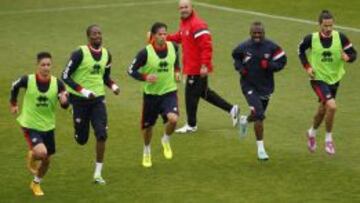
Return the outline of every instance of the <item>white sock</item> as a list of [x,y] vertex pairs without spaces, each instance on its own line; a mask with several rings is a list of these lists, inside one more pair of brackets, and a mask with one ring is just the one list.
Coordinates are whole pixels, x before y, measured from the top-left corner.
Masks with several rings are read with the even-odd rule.
[[36,183],[40,184],[40,183],[42,180],[43,179],[37,176],[34,176],[33,182],[34,181]]
[[103,163],[96,162],[95,173],[94,172],[94,177],[99,176],[101,176],[102,166],[103,168]]
[[309,136],[312,137],[316,137],[316,132],[317,130],[312,127],[311,127],[308,131]]
[[258,149],[258,151],[265,151],[264,144],[263,140],[259,140],[261,141],[256,141]]
[[150,154],[151,153],[151,149],[150,145],[146,146],[145,144],[144,146],[144,154]]
[[164,134],[162,138],[162,142],[168,143],[170,140],[170,136],[166,134]]
[[326,141],[327,142],[331,142],[332,140],[332,133],[330,132],[326,132],[325,142]]

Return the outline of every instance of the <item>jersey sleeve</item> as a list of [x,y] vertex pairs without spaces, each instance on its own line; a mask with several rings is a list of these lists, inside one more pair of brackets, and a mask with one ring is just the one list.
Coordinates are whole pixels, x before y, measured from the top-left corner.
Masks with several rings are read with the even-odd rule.
[[143,74],[139,72],[139,69],[145,65],[147,61],[147,53],[146,49],[144,49],[139,52],[130,65],[127,72],[128,74],[129,75],[135,79],[141,81],[145,81],[146,78],[146,74]]
[[209,31],[207,26],[206,23],[200,22],[202,23],[197,23],[193,25],[193,33],[196,44],[200,47],[200,56],[201,64],[204,65],[209,68],[212,68],[212,62],[211,64],[212,58],[212,54],[213,50],[212,43],[212,39],[210,31]]
[[28,81],[28,76],[26,75],[19,78],[12,83],[12,85],[10,93],[10,101],[11,105],[16,106],[17,104],[17,99],[19,92],[20,88],[25,88],[26,90]]
[[166,39],[168,41],[170,41],[175,42],[179,44],[180,44],[182,40],[181,39],[180,30],[175,33],[171,34],[169,34]]
[[61,77],[65,84],[69,86],[71,88],[79,92],[81,91],[82,87],[82,86],[74,81],[71,77],[72,74],[77,70],[83,59],[83,54],[80,48],[79,50],[74,51],[71,56],[63,72],[62,73]]
[[311,49],[312,39],[312,34],[308,35],[299,43],[298,50],[298,54],[300,61],[301,62],[303,67],[306,69],[312,66],[310,64],[307,57],[306,52],[309,49]]
[[279,46],[273,43],[272,44],[272,55],[270,60],[269,61],[269,69],[273,71],[273,72],[277,72],[283,69],[285,66],[287,62],[287,57],[285,51]]
[[114,84],[117,84],[111,79],[110,74],[111,74],[112,60],[112,56],[109,51],[109,58],[105,68],[104,76],[103,77],[104,83],[107,87],[111,89]]
[[347,62],[351,63],[355,61],[357,57],[357,52],[353,46],[353,45],[350,41],[346,35],[340,32],[340,38],[344,53],[345,52],[349,57],[349,61]]

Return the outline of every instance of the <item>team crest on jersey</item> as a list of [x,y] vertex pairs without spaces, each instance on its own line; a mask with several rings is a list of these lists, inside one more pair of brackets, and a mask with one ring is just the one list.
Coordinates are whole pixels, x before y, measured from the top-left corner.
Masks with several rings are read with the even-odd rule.
[[169,65],[167,61],[162,61],[159,63],[159,67],[161,67],[156,71],[159,72],[168,72],[169,71],[168,66]]
[[332,62],[333,60],[332,56],[332,52],[328,51],[324,51],[322,54],[322,58],[321,61],[324,62]]
[[36,106],[39,107],[47,107],[48,105],[48,98],[45,96],[39,96],[35,99],[37,100]]
[[264,56],[265,59],[269,59],[271,55],[269,53],[265,53]]
[[101,68],[99,64],[95,64],[93,67],[92,71],[89,73],[94,74],[99,74],[100,72],[100,70]]

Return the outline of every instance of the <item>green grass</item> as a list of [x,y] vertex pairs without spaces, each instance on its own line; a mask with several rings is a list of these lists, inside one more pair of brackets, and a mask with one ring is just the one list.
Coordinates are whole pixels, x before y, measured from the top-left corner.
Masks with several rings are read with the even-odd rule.
[[[211,87],[231,102],[240,104],[244,113],[248,111],[238,83],[238,76],[232,65],[231,52],[236,45],[248,37],[248,25],[255,19],[261,19],[266,25],[267,36],[282,45],[290,60],[285,70],[276,76],[276,88],[267,113],[265,141],[271,160],[266,163],[259,163],[256,159],[256,147],[253,133],[243,140],[239,140],[236,130],[232,128],[229,116],[202,101],[199,110],[199,131],[192,136],[173,136],[174,159],[168,162],[161,154],[160,137],[162,130],[161,121],[156,127],[152,146],[153,168],[144,170],[141,166],[142,144],[139,127],[141,104],[141,84],[128,77],[126,71],[137,51],[144,47],[145,33],[154,21],[164,21],[169,24],[169,31],[175,31],[178,24],[177,3],[163,5],[118,7],[102,9],[90,9],[35,13],[1,14],[5,11],[20,11],[26,9],[83,6],[98,4],[129,2],[109,0],[99,2],[94,0],[68,1],[11,1],[1,1],[0,12],[1,36],[0,40],[1,54],[0,131],[2,141],[0,145],[1,162],[0,169],[3,185],[0,191],[1,202],[219,202],[359,202],[360,168],[358,147],[360,143],[359,132],[360,94],[358,90],[360,74],[358,70],[359,62],[347,66],[347,74],[342,83],[337,100],[338,108],[334,133],[337,150],[335,157],[326,156],[323,148],[324,130],[319,131],[319,150],[314,154],[309,154],[306,148],[305,130],[310,126],[312,117],[317,105],[316,98],[300,65],[296,51],[298,43],[304,35],[317,30],[316,26],[221,11],[197,6],[198,12],[209,23],[214,39],[214,56],[215,72],[211,78]],[[8,112],[8,99],[11,82],[23,74],[32,73],[35,69],[34,57],[37,51],[50,50],[54,56],[54,74],[59,76],[72,50],[86,42],[84,30],[86,26],[95,22],[102,26],[105,44],[113,54],[112,77],[121,85],[122,93],[117,97],[109,93],[107,97],[109,120],[109,139],[107,147],[104,175],[109,184],[104,187],[93,185],[92,180],[94,153],[94,142],[93,135],[86,146],[79,146],[74,143],[71,113],[59,109],[57,119],[57,153],[53,158],[50,170],[43,183],[46,196],[38,199],[33,197],[28,188],[31,178],[25,167],[26,144],[15,118]],[[278,10],[273,6],[277,3],[265,4],[260,1],[210,1],[217,4],[237,7],[279,15],[293,16],[313,20],[325,4],[331,5],[339,24],[359,27],[358,1],[352,0],[340,5],[331,1],[300,1]],[[180,126],[185,120],[183,93],[185,88],[181,84],[179,92],[181,112]],[[345,31],[355,47],[360,47],[360,33]],[[283,1],[274,1],[282,5]]]

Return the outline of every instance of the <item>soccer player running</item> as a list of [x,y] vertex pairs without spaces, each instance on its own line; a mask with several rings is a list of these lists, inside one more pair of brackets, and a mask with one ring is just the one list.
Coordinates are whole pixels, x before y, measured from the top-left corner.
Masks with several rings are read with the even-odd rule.
[[152,136],[152,129],[156,122],[158,116],[161,115],[165,125],[164,134],[161,140],[164,155],[166,159],[172,159],[173,153],[170,144],[170,135],[174,132],[179,115],[177,97],[177,87],[176,82],[180,81],[180,72],[178,58],[178,47],[174,43],[166,41],[167,33],[167,24],[157,22],[152,25],[151,30],[150,43],[146,47],[139,52],[128,69],[128,74],[138,80],[144,82],[143,93],[143,108],[141,124],[142,132],[144,140],[144,148],[142,165],[147,168],[152,166],[151,155],[151,149],[150,144]]
[[199,100],[201,98],[229,113],[233,122],[233,126],[236,126],[238,122],[239,106],[230,104],[226,101],[210,88],[208,84],[208,75],[213,71],[212,58],[212,41],[211,34],[206,23],[201,19],[198,16],[192,7],[192,4],[190,0],[179,0],[179,10],[181,19],[179,31],[174,34],[168,36],[167,40],[182,44],[183,68],[183,74],[187,76],[185,90],[185,98],[187,118],[187,124],[175,131],[179,133],[195,132],[197,129],[197,112]]
[[251,24],[250,31],[251,38],[242,43],[233,50],[232,56],[234,60],[235,69],[240,73],[241,77],[240,83],[242,91],[246,99],[251,111],[250,116],[241,116],[239,121],[241,133],[244,134],[247,132],[247,125],[250,121],[254,123],[254,128],[256,139],[258,160],[268,160],[269,158],[265,150],[264,143],[264,126],[265,112],[269,103],[271,94],[274,92],[274,73],[283,69],[288,61],[284,51],[275,43],[265,38],[265,30],[263,24],[260,22],[255,22]]
[[[318,20],[320,27],[320,31],[307,35],[299,45],[299,57],[304,68],[310,78],[310,82],[312,87],[319,99],[320,104],[316,113],[313,119],[313,123],[306,133],[308,139],[307,144],[310,152],[315,152],[317,146],[315,136],[316,138],[316,132],[325,118],[325,127],[326,131],[325,142],[325,151],[330,155],[335,155],[335,149],[332,134],[334,120],[336,109],[336,104],[335,100],[337,91],[341,80],[345,73],[344,66],[346,62],[351,63],[355,61],[356,57],[356,51],[350,41],[343,33],[333,30],[334,20],[332,15],[329,11],[325,10],[320,13]],[[305,52],[310,49],[309,53],[310,61],[309,61]]]
[[54,136],[55,126],[55,116],[56,106],[59,100],[62,107],[67,109],[68,105],[67,93],[65,90],[65,85],[51,74],[52,63],[51,54],[47,52],[41,52],[37,54],[37,69],[36,74],[25,75],[21,77],[12,84],[11,95],[10,101],[11,105],[10,110],[12,114],[19,114],[19,108],[17,102],[17,98],[20,88],[26,89],[22,105],[22,109],[20,115],[17,119],[24,133],[25,138],[29,146],[29,150],[27,158],[27,165],[34,178],[30,186],[35,196],[43,196],[44,194],[40,186],[40,184],[47,171],[50,164],[50,158],[55,152],[55,140]]
[[105,93],[104,84],[110,88],[114,94],[118,95],[120,91],[118,86],[110,79],[111,61],[111,55],[107,49],[102,46],[102,33],[100,27],[97,25],[91,25],[87,28],[86,33],[88,40],[88,44],[81,46],[73,52],[71,57],[65,69],[62,74],[62,78],[68,87],[68,90],[70,94],[69,100],[73,108],[73,119],[75,131],[75,139],[79,145],[83,145],[87,143],[89,135],[90,121],[94,130],[96,139],[96,160],[94,176],[93,176],[95,184],[104,184],[106,183],[101,174],[103,165],[105,146],[107,138],[107,113],[105,103]]

